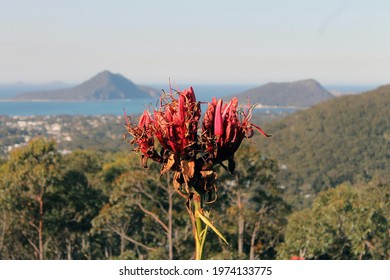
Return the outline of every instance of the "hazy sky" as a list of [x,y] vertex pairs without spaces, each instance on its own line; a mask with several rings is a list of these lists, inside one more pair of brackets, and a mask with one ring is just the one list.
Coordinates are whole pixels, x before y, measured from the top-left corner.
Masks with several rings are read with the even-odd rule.
[[165,0],[161,1],[141,0],[63,0],[0,0],[0,83],[21,81],[32,82],[48,82],[52,81],[79,82],[87,79],[105,69],[122,74],[137,83],[166,83],[169,77],[179,83],[252,83],[259,84],[272,81],[290,81],[309,78],[314,78],[324,84],[336,83],[375,84],[390,83],[390,1],[382,0],[327,0],[323,1],[303,0],[236,0],[195,0]]

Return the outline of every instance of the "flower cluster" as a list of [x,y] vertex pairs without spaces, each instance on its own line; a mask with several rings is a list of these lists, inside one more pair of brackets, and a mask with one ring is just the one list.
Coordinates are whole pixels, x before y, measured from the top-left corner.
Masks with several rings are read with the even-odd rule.
[[[190,88],[178,93],[177,99],[171,92],[168,96],[162,96],[159,108],[154,110],[153,116],[146,110],[139,119],[138,124],[132,124],[126,116],[126,124],[127,132],[133,137],[130,144],[136,144],[144,159],[150,158],[155,161],[163,164],[165,152],[174,154],[176,158],[191,158],[203,163],[202,170],[208,169],[208,165],[214,165],[233,158],[243,139],[252,137],[254,133],[253,128],[256,128],[259,132],[265,136],[269,137],[261,128],[254,124],[250,123],[252,112],[252,107],[248,106],[245,110],[239,110],[237,97],[232,99],[227,103],[224,103],[222,99],[213,98],[208,105],[202,124],[202,128],[200,136],[198,134],[198,125],[201,117],[200,102],[197,103],[193,88]],[[155,146],[155,139],[156,137],[164,150],[164,154],[157,153]]]
[[[153,125],[152,120],[148,112],[146,109],[139,119],[138,125],[131,124],[131,123],[125,112],[125,114],[127,133],[133,137],[129,144],[138,146],[137,150],[141,151],[142,157],[142,163],[145,168],[147,167],[147,162],[148,158],[150,158],[157,162],[162,163],[162,158],[157,152],[154,147],[154,129]],[[125,136],[126,139],[126,133]]]
[[236,152],[244,138],[250,138],[254,135],[253,128],[254,127],[259,130],[260,133],[268,137],[269,135],[264,132],[261,128],[251,123],[250,123],[252,108],[248,105],[247,109],[239,112],[238,107],[238,99],[236,98],[231,99],[228,103],[223,103],[222,99],[213,98],[212,102],[208,103],[208,107],[204,117],[202,128],[202,141],[208,154],[209,158],[213,164],[216,164],[226,160],[233,159],[234,153]]
[[[127,134],[132,136],[130,143],[135,145],[142,156],[142,163],[146,168],[148,158],[162,164],[162,174],[171,170],[176,171],[175,178],[176,185],[187,184],[185,192],[188,196],[191,191],[188,183],[196,188],[202,186],[198,191],[204,192],[210,189],[207,185],[211,184],[215,175],[212,171],[213,166],[227,160],[229,161],[228,170],[234,172],[234,155],[244,138],[252,137],[255,129],[265,136],[269,136],[258,126],[250,122],[253,108],[248,105],[246,109],[239,109],[238,104],[238,98],[233,98],[227,104],[220,99],[213,98],[208,106],[203,118],[201,130],[199,126],[201,115],[200,103],[196,99],[194,91],[192,87],[181,92],[165,94],[161,97],[159,108],[154,109],[152,116],[147,110],[142,114],[137,124],[131,123],[130,119],[126,117],[126,124]],[[157,152],[155,142],[156,138],[161,146],[161,151]]]
[[155,136],[166,150],[183,157],[187,154],[191,152],[191,147],[194,147],[197,141],[197,136],[198,124],[200,117],[200,105],[196,101],[195,95],[192,86],[179,94],[176,100],[171,93],[170,97],[171,101],[166,104],[162,104],[160,109],[154,111],[153,123]]

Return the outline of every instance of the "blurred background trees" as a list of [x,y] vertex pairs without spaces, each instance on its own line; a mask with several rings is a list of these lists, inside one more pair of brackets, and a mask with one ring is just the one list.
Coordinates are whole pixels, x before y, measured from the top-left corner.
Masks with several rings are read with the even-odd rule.
[[335,188],[323,192],[315,199],[312,207],[292,214],[289,218],[287,227],[285,231],[285,240],[277,249],[279,259],[285,259],[292,255],[298,255],[307,259],[389,259],[389,226],[388,219],[390,215],[389,207],[390,187],[388,183],[374,181],[368,184],[352,186],[348,184],[343,184]]
[[[139,156],[134,153],[107,153],[84,150],[77,150],[64,155],[59,152],[55,142],[42,138],[35,138],[26,146],[12,151],[9,156],[0,162],[0,259],[189,259],[193,257],[193,238],[183,199],[172,191],[171,178],[160,176],[159,166],[151,163],[148,170],[141,168]],[[389,182],[380,177],[368,183],[344,184],[319,193],[310,207],[297,211],[283,200],[284,190],[277,181],[278,163],[273,159],[265,157],[253,143],[245,143],[236,154],[236,169],[234,177],[221,167],[218,171],[218,197],[215,203],[206,206],[217,226],[229,241],[228,245],[222,243],[212,231],[208,232],[210,241],[207,245],[208,259],[288,259],[294,254],[310,259],[389,259]]]

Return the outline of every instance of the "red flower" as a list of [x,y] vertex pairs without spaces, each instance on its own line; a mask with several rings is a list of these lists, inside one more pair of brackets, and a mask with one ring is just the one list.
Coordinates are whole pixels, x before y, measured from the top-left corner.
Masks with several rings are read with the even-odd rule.
[[146,162],[148,158],[152,158],[154,160],[158,162],[162,162],[162,159],[154,149],[154,132],[150,115],[146,109],[139,119],[138,125],[132,125],[125,114],[126,123],[126,127],[129,134],[133,136],[133,138],[130,142],[131,144],[135,144],[139,147],[136,148],[142,153],[142,162],[144,167],[146,167]]
[[154,112],[154,117],[153,122],[155,135],[163,147],[172,152],[183,156],[188,152],[188,148],[195,144],[197,140],[197,132],[200,115],[200,107],[196,100],[194,92],[192,87],[181,92],[176,100],[171,93],[170,97],[171,101],[166,104],[161,105],[160,109]]
[[[258,126],[250,122],[253,107],[248,106],[247,110],[238,110],[238,98],[233,98],[227,103],[223,103],[222,99],[217,100],[215,96],[208,105],[203,121],[201,137],[198,134],[198,125],[200,118],[200,105],[197,101],[192,87],[178,93],[177,98],[171,93],[162,97],[160,106],[151,117],[146,110],[141,116],[137,125],[132,125],[127,120],[127,130],[134,138],[129,142],[137,145],[139,150],[143,155],[144,160],[150,158],[158,162],[163,162],[163,156],[166,160],[167,152],[175,155],[175,159],[182,160],[187,160],[191,159],[197,161],[197,166],[204,170],[209,170],[213,165],[221,163],[226,160],[229,160],[229,170],[231,173],[234,169],[233,156],[239,147],[243,139],[252,137],[254,133],[253,128],[256,128],[259,132],[265,136],[269,136]],[[163,153],[159,156],[154,147],[154,137],[156,137],[164,149]],[[180,161],[174,161],[180,166]],[[147,161],[143,161],[144,167]]]
[[250,123],[252,108],[248,107],[247,111],[238,111],[238,99],[234,98],[227,103],[223,103],[222,98],[217,101],[214,97],[212,101],[208,106],[203,122],[202,131],[203,141],[210,156],[214,163],[219,163],[232,157],[239,147],[244,138],[249,138],[253,136],[253,127],[259,130],[260,133],[267,137],[269,136],[259,126]]
[[146,109],[139,119],[138,125],[133,127],[127,119],[127,129],[129,133],[133,136],[132,144],[136,144],[138,145],[138,149],[145,155],[147,154],[149,149],[154,147],[154,142],[153,131],[150,125],[151,123],[150,117],[148,111],[147,113]]

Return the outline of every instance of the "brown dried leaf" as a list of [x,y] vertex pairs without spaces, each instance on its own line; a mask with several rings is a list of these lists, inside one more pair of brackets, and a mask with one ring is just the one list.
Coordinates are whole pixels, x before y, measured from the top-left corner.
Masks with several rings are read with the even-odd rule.
[[175,154],[170,154],[170,155],[166,163],[164,164],[163,165],[161,171],[161,175],[165,174],[171,170],[175,162],[174,155]]
[[176,190],[180,188],[181,187],[180,178],[180,174],[181,176],[180,172],[175,172],[173,179],[173,185],[175,190],[176,188]]
[[201,174],[203,178],[207,178],[211,176],[215,176],[214,174],[215,172],[211,170],[208,170],[204,171],[200,171]]
[[182,189],[182,182],[181,173],[179,172],[175,172],[173,179],[173,186],[176,192],[180,195],[186,199],[188,199],[188,193],[185,193]]
[[216,193],[216,187],[215,182],[217,175],[215,171],[210,170],[208,171],[201,171],[202,178],[203,190],[207,193],[215,191]]
[[181,166],[183,177],[184,177],[186,181],[188,181],[194,177],[195,169],[195,163],[194,161],[190,161],[182,160],[181,162]]
[[141,163],[144,168],[148,168],[147,163],[148,157],[144,156],[143,154],[141,157]]

